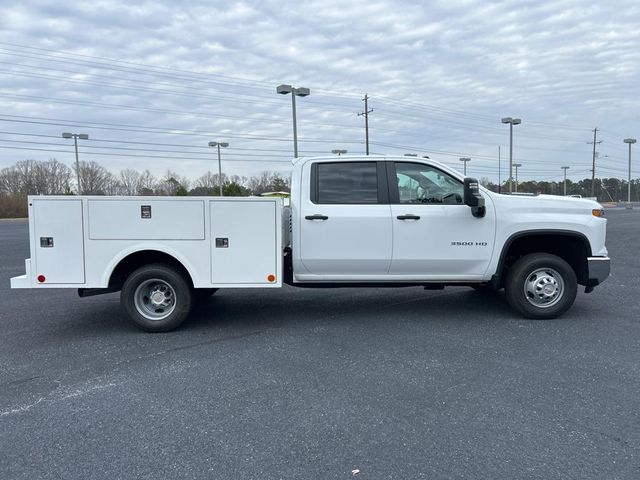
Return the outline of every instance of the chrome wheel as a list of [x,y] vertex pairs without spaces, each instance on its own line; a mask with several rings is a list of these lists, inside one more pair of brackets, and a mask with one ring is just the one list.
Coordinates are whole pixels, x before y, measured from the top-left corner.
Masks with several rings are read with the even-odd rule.
[[562,297],[564,292],[564,282],[562,277],[556,270],[549,268],[541,268],[534,271],[526,277],[524,284],[524,294],[529,303],[538,308],[548,308],[558,303]]
[[176,295],[173,287],[168,283],[163,280],[157,279],[150,279],[141,283],[136,289],[134,295],[134,301],[136,309],[141,315],[150,320],[162,320],[168,317],[174,311],[176,304]]

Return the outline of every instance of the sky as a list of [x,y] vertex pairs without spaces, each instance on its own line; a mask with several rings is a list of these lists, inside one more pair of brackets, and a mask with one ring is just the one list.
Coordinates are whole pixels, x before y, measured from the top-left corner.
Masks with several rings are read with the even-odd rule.
[[[332,149],[345,149],[351,154],[365,153],[364,94],[369,96],[370,153],[375,154],[419,154],[462,170],[461,157],[469,157],[468,175],[498,181],[498,146],[502,181],[508,176],[509,128],[499,120],[506,115],[523,119],[514,129],[513,157],[522,180],[562,180],[562,166],[569,166],[568,178],[576,180],[591,177],[593,129],[598,127],[596,177],[627,177],[628,150],[622,139],[640,135],[640,1],[591,2],[575,0],[533,1],[494,1],[455,0],[418,2],[362,0],[270,1],[138,1],[98,0],[88,2],[0,1],[0,169],[23,159],[57,159],[71,165],[74,159],[72,142],[61,138],[61,132],[88,133],[90,140],[80,141],[80,159],[95,161],[115,173],[124,168],[148,169],[161,177],[168,169],[193,179],[217,167],[216,152],[207,146],[210,140],[230,143],[222,152],[223,171],[230,175],[251,176],[265,170],[289,173],[293,154],[291,97],[275,93],[279,83],[310,88],[310,96],[297,98],[299,156],[329,155]],[[633,177],[640,177],[640,155],[637,151]]]

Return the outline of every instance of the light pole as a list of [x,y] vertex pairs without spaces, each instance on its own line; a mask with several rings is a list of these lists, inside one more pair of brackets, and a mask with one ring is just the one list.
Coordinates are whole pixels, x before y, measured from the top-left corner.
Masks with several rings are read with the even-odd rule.
[[218,160],[219,172],[219,188],[220,196],[223,196],[223,183],[222,179],[221,160],[221,154],[220,149],[221,147],[225,148],[229,146],[229,142],[212,142],[207,143],[209,147],[217,147]]
[[509,171],[509,193],[512,193],[513,166],[513,126],[521,123],[521,119],[509,117],[501,118],[501,122],[504,124],[509,124],[510,134],[510,141],[509,166],[510,164]]
[[567,193],[566,189],[567,175],[567,170],[571,167],[567,166],[563,166],[561,167],[564,171],[564,182],[563,193],[565,197]]
[[300,87],[296,88],[290,85],[282,84],[277,87],[277,93],[285,95],[290,93],[292,100],[293,131],[294,147],[294,157],[298,158],[297,135],[296,105],[295,98],[297,96],[304,97],[310,95],[310,90],[304,87]]
[[636,139],[632,138],[629,138],[622,140],[629,145],[628,164],[628,198],[626,208],[631,210],[633,207],[631,203],[631,145],[636,143]]
[[336,155],[340,156],[347,153],[347,150],[345,149],[334,149],[330,152],[333,154],[337,154]]
[[62,138],[68,139],[73,138],[74,140],[75,155],[76,163],[76,172],[78,187],[78,194],[80,195],[82,191],[81,188],[80,169],[78,151],[78,147],[77,140],[80,139],[85,140],[89,139],[89,134],[79,134],[66,132],[62,134]]
[[502,193],[502,185],[500,185],[501,181],[500,176],[500,145],[498,145],[498,193]]
[[467,157],[463,157],[458,159],[462,162],[463,162],[464,168],[463,173],[466,177],[467,162],[471,161],[471,159]]
[[518,168],[522,166],[522,164],[518,163],[514,164],[513,163],[513,167],[515,168],[515,193],[519,192],[518,191]]

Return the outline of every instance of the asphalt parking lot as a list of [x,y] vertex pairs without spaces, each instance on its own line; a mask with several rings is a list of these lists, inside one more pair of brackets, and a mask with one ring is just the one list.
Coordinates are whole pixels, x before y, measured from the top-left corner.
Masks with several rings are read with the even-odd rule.
[[0,221],[0,472],[0,479],[348,479],[459,479],[640,479],[640,210],[609,210],[608,246],[614,263],[611,278],[591,294],[580,293],[572,310],[559,321],[527,321],[513,314],[500,294],[484,295],[463,287],[430,292],[419,289],[342,289],[220,290],[181,330],[167,334],[143,334],[122,319],[117,294],[81,299],[71,290],[10,291],[9,277],[23,273],[23,259],[28,257],[27,223]]

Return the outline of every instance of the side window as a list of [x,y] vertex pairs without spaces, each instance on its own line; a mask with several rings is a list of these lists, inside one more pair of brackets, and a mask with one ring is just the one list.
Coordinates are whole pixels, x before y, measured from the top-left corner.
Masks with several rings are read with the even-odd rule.
[[395,165],[399,197],[399,203],[404,204],[463,204],[463,184],[449,175],[433,167],[424,164],[404,162],[397,162]]
[[[312,201],[319,204],[378,204],[378,168],[376,162],[337,162],[335,163],[321,163],[315,164],[315,182],[315,195],[312,195]],[[312,175],[312,183],[314,180]]]

